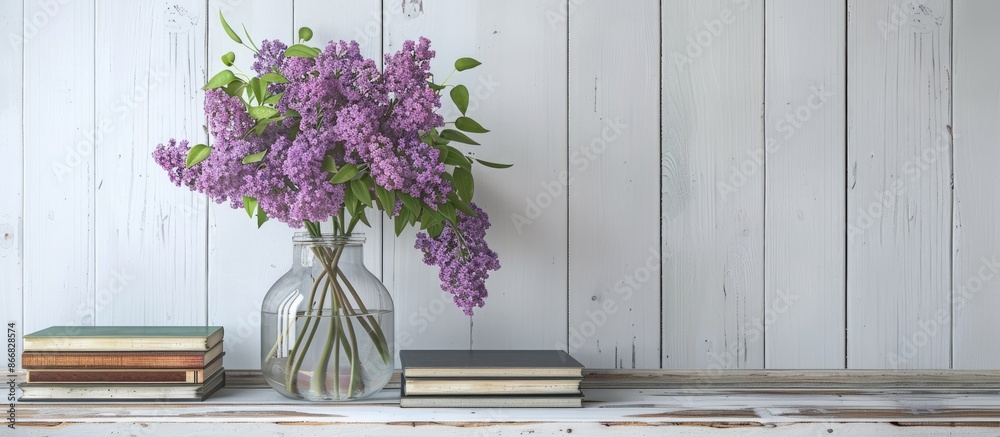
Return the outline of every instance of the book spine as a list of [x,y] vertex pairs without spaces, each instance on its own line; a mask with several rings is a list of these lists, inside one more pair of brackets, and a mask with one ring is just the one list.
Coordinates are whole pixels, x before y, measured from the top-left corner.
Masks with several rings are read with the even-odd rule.
[[49,368],[65,368],[69,369],[78,368],[168,368],[172,369],[183,368],[202,368],[205,364],[203,355],[138,355],[104,354],[97,353],[89,354],[76,354],[72,353],[56,354],[44,354],[25,352],[22,356],[22,367],[26,369]]
[[156,382],[165,383],[169,382],[186,383],[191,383],[193,378],[193,371],[176,371],[126,372],[100,372],[46,371],[34,371],[28,370],[28,382],[33,383],[100,383],[105,382],[118,383]]

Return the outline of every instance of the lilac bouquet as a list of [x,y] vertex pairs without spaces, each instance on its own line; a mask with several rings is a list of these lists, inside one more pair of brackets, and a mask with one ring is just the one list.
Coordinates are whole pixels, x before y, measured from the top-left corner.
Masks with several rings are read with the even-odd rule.
[[[229,37],[254,52],[253,75],[224,69],[207,82],[204,106],[213,143],[190,146],[187,141],[173,141],[158,145],[152,156],[174,183],[205,194],[218,203],[228,201],[232,208],[242,208],[261,225],[271,217],[320,238],[320,223],[332,219],[334,235],[350,235],[359,222],[368,225],[369,208],[380,210],[394,221],[397,237],[408,226],[420,226],[415,247],[424,252],[424,263],[439,266],[443,289],[453,294],[456,304],[471,316],[474,307],[482,307],[487,293],[484,280],[499,267],[497,255],[486,245],[485,232],[490,225],[487,214],[472,202],[475,187],[472,172],[475,163],[494,168],[510,167],[469,157],[449,143],[479,145],[467,135],[489,132],[465,114],[470,100],[466,86],[437,83],[429,72],[434,53],[427,38],[403,43],[401,50],[385,57],[382,71],[376,62],[361,55],[357,42],[331,42],[323,49],[306,45],[313,33],[307,27],[299,30],[299,43],[288,46],[277,40],[246,44],[219,15]],[[462,115],[447,123],[437,111],[441,108],[441,94],[446,90]],[[337,250],[316,252],[330,278],[338,278]],[[342,295],[346,284],[318,279],[314,292]],[[377,323],[369,332],[387,361],[392,354]],[[476,67],[480,62],[470,58],[456,60],[454,72]],[[236,55],[231,51],[221,58],[226,67],[232,67]],[[293,359],[289,359],[289,376],[297,371]],[[349,299],[335,299],[338,305],[351,306]]]

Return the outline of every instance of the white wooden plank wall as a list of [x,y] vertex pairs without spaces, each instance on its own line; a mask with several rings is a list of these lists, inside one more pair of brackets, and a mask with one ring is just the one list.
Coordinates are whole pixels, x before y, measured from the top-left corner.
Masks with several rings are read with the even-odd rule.
[[596,2],[570,12],[569,95],[570,119],[569,176],[570,354],[588,357],[588,365],[605,368],[654,368],[660,365],[660,324],[659,175],[659,72],[660,10],[658,1],[644,0],[629,3],[627,7],[615,2]]
[[848,6],[848,38],[847,277],[848,368],[950,368],[951,362],[950,284],[951,280],[951,165],[950,108],[951,60],[950,45],[951,23],[950,0],[912,2],[889,0],[850,0]]
[[991,47],[993,42],[1000,41],[1000,30],[992,18],[1000,15],[1000,2],[976,1],[963,1],[954,3],[954,107],[954,164],[953,251],[952,302],[954,326],[953,367],[959,369],[994,368],[1000,363],[1000,351],[993,335],[998,324],[996,310],[1000,305],[1000,252],[1000,189],[1000,178],[996,169],[1000,159],[1000,57]]
[[260,230],[244,214],[172,186],[149,156],[156,144],[174,137],[206,142],[200,87],[230,49],[246,71],[252,55],[229,41],[217,23],[220,9],[232,23],[246,24],[254,37],[291,40],[300,25],[314,28],[316,45],[332,39],[359,40],[366,55],[377,59],[420,35],[430,37],[439,57],[432,72],[442,78],[458,56],[476,57],[484,66],[452,77],[472,91],[471,115],[492,130],[481,147],[466,149],[484,159],[515,164],[510,170],[477,169],[477,200],[491,216],[490,240],[504,267],[491,276],[488,305],[467,318],[440,289],[436,268],[425,266],[413,246],[414,230],[395,240],[388,221],[367,230],[366,263],[394,292],[398,348],[567,348],[588,366],[603,368],[1000,368],[1000,356],[987,333],[997,330],[997,223],[996,165],[1000,157],[1000,64],[993,48],[1000,6],[977,0],[647,0],[636,2],[601,0],[364,0],[155,0],[138,2],[21,0],[0,8],[0,128],[4,133],[0,163],[0,277],[3,315],[27,332],[56,324],[221,324],[227,328],[227,368],[258,367],[259,298],[290,264],[292,231],[273,221]]
[[764,314],[759,325],[764,330],[765,368],[841,368],[845,366],[845,197],[846,11],[843,0],[768,0],[765,5],[765,102],[763,170],[765,177],[765,286]]
[[[668,0],[663,2],[663,138],[662,191],[663,249],[662,308],[663,368],[759,368],[763,366],[764,334],[753,325],[763,317],[763,170],[751,160],[763,145],[764,1],[713,0],[705,1]],[[748,171],[739,170],[749,161]]]
[[23,178],[24,182],[23,221],[23,329],[30,332],[52,325],[93,325],[96,321],[96,311],[109,309],[108,303],[96,305],[95,284],[95,143],[97,138],[95,124],[95,2],[54,2],[41,0],[24,2],[24,19],[31,25],[20,29],[5,29],[4,35],[20,33],[24,60],[23,71]]
[[[23,333],[22,301],[23,269],[22,259],[23,245],[22,239],[23,213],[23,113],[22,95],[23,87],[23,42],[17,38],[22,32],[13,32],[14,38],[7,37],[0,45],[0,76],[8,79],[0,81],[0,132],[6,133],[0,143],[2,154],[0,161],[0,217],[0,291],[2,323],[14,323],[16,332]],[[0,9],[0,30],[23,29],[24,16],[22,3],[18,2]],[[17,343],[15,347],[19,354],[21,345]]]
[[203,98],[206,12],[203,0],[129,2],[121,4],[112,0],[96,1],[95,72],[95,125],[98,132],[95,147],[95,283],[96,325],[165,325],[204,324],[206,320],[206,236],[207,205],[205,197],[173,186],[150,156],[155,147],[171,138],[188,139],[196,144],[205,142],[202,102]]

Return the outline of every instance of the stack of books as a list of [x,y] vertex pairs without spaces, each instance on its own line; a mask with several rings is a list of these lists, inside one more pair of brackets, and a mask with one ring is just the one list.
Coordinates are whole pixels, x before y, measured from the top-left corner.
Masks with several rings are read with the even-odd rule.
[[401,407],[442,407],[475,408],[524,407],[582,407],[582,397],[581,387],[583,365],[563,351],[543,350],[477,350],[405,350],[400,352],[402,370]]
[[223,327],[71,327],[59,326],[45,329],[25,336],[22,363],[26,373],[26,382],[21,384],[23,401],[106,401],[110,400],[165,401],[180,401],[203,400],[225,385],[225,374],[222,363],[223,353]]

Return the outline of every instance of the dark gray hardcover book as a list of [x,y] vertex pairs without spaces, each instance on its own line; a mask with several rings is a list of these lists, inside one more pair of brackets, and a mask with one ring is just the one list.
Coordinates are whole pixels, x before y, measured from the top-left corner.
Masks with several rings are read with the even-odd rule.
[[582,378],[583,365],[564,351],[558,350],[404,350],[399,353],[404,378],[421,378],[425,377],[438,378]]

